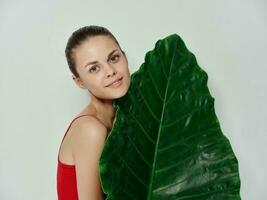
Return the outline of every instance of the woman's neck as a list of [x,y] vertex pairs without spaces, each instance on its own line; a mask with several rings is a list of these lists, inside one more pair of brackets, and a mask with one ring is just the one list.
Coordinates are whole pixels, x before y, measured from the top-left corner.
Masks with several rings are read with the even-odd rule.
[[115,116],[115,109],[113,105],[113,100],[111,99],[100,99],[96,97],[93,95],[91,95],[91,99],[90,106],[92,106],[95,111],[96,115],[97,118],[100,119],[107,128],[109,130],[111,129],[113,125],[113,121]]

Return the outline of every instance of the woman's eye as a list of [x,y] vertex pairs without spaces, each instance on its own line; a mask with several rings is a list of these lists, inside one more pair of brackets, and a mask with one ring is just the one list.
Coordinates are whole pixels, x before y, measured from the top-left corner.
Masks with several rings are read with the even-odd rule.
[[89,72],[96,71],[96,69],[97,65],[94,65],[94,66],[90,68]]
[[121,57],[118,55],[114,55],[116,56],[113,56],[111,60],[116,61],[116,59],[114,60],[113,58],[119,57],[117,58]]
[[[89,71],[90,72],[95,72],[97,67],[99,66],[97,65],[95,65],[91,67]],[[120,56],[118,55],[113,55],[115,56],[111,57],[111,60],[116,62]],[[114,58],[115,58],[115,59],[114,60]],[[117,58],[117,59],[116,60],[116,58]]]

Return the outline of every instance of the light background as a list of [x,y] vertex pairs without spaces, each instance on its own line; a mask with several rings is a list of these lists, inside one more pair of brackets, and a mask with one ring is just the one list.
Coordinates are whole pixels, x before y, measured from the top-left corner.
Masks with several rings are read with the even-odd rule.
[[191,0],[109,1],[57,1],[53,0],[39,1],[24,1],[0,0],[0,7],[0,147],[0,200],[49,200],[56,199],[56,177],[57,155],[59,146],[64,133],[70,121],[90,100],[88,95],[74,84],[64,56],[64,49],[68,38],[73,31],[83,26],[94,24],[107,27],[116,37],[127,54],[131,73],[137,70],[143,61],[145,53],[153,48],[157,40],[173,33],[180,35],[188,47],[195,55],[199,64],[209,75],[208,84],[211,93],[215,100],[215,110],[223,131],[230,141],[233,149],[239,161],[241,181],[241,194],[243,200],[267,200],[267,158],[266,154],[267,132],[266,124],[267,114],[266,104],[267,100],[266,60],[267,54],[266,0],[226,0],[222,1],[214,0],[195,1]]

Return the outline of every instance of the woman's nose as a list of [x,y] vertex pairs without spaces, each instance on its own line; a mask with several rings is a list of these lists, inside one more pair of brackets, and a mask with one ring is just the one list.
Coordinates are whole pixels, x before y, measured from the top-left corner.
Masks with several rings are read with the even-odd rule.
[[107,77],[108,77],[112,76],[116,74],[116,71],[114,67],[109,65],[108,64],[107,71]]

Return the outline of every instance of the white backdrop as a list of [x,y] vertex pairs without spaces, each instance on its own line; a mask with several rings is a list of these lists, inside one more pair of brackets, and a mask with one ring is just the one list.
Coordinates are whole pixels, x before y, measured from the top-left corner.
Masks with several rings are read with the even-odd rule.
[[56,177],[57,155],[59,146],[64,133],[70,121],[90,100],[85,91],[78,88],[72,80],[64,55],[64,49],[68,38],[73,31],[82,26],[94,24],[107,27],[116,37],[127,54],[131,73],[137,70],[143,61],[145,53],[153,48],[156,41],[172,33],[176,33],[182,37],[187,46],[195,55],[199,64],[209,75],[208,84],[211,93],[215,100],[215,109],[223,131],[230,141],[239,162],[241,181],[241,194],[243,200],[267,200],[267,158],[266,154],[267,132],[266,124],[267,114],[266,104],[267,100],[267,79],[266,56],[267,51],[266,0],[226,0],[222,1],[210,0],[195,1],[191,0],[108,1],[57,1],[53,0],[39,1],[22,1],[0,0],[0,114],[0,200],[49,200],[56,199]]

